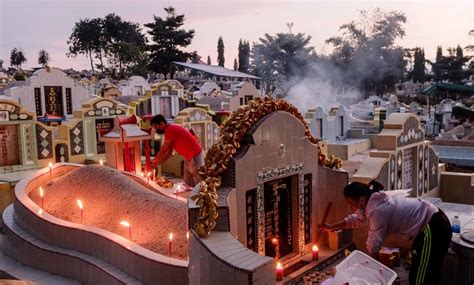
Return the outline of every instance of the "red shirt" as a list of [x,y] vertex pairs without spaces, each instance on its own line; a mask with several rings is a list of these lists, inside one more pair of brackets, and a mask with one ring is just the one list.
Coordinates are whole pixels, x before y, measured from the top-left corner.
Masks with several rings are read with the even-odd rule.
[[197,155],[203,151],[200,145],[196,140],[194,136],[190,132],[190,131],[178,125],[170,124],[165,128],[165,141],[171,141],[172,146],[176,152],[183,156],[188,161],[192,159]]

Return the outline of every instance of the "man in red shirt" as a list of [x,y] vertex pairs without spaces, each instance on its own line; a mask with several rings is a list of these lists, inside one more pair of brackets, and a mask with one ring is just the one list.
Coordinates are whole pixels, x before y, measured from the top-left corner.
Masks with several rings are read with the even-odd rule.
[[179,154],[183,156],[185,160],[184,167],[184,182],[193,188],[199,181],[199,177],[198,172],[200,167],[204,165],[203,154],[202,148],[190,131],[178,125],[172,124],[168,124],[165,118],[161,115],[156,115],[151,119],[151,124],[158,134],[165,134],[165,141],[159,152],[152,161],[152,168],[163,163],[170,158],[174,149]]

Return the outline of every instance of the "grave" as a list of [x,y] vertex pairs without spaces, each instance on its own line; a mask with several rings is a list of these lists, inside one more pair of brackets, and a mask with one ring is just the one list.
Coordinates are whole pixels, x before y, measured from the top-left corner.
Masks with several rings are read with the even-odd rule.
[[80,109],[82,103],[91,98],[89,90],[76,83],[76,81],[68,76],[60,69],[47,67],[35,71],[32,76],[23,81],[17,82],[16,86],[4,90],[5,95],[11,97],[11,99],[17,102],[30,112],[34,112],[38,116],[43,116],[45,113],[54,115],[63,116],[69,118],[73,118],[73,112]]
[[414,197],[421,196],[430,196],[435,197],[439,196],[439,191],[438,187],[439,179],[439,161],[438,156],[429,142],[425,140],[425,133],[418,118],[414,114],[404,113],[393,113],[387,117],[384,123],[384,128],[375,138],[376,151],[372,151],[367,159],[363,162],[358,171],[353,177],[353,181],[367,182],[372,179],[376,179],[382,183],[386,190],[407,189],[413,189],[410,195]]
[[[194,190],[196,202],[190,202],[190,226],[194,226],[193,234],[190,238],[190,264],[201,263],[200,267],[189,269],[189,277],[193,284],[219,284],[225,280],[226,284],[239,284],[242,280],[239,274],[244,274],[246,282],[263,283],[274,282],[275,257],[286,269],[296,272],[288,275],[287,280],[305,265],[315,266],[308,257],[314,244],[318,243],[323,248],[327,242],[326,235],[319,241],[318,223],[322,221],[323,211],[330,200],[337,206],[331,213],[328,221],[332,222],[343,218],[348,212],[343,196],[340,192],[347,183],[347,173],[322,167],[318,163],[324,163],[324,157],[318,149],[317,141],[311,134],[297,110],[285,101],[266,98],[251,101],[249,107],[238,109],[221,127],[220,140],[207,152],[205,169],[201,173],[202,180],[199,191]],[[217,200],[212,200],[214,193],[218,196]],[[219,246],[225,242],[226,246]]]

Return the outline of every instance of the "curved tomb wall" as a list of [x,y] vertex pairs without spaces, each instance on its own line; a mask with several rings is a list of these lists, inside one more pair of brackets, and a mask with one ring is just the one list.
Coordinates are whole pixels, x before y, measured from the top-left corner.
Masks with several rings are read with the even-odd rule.
[[59,219],[45,212],[27,196],[32,191],[36,191],[42,185],[46,185],[51,179],[58,178],[81,166],[69,164],[59,164],[52,168],[51,175],[48,168],[40,170],[17,184],[15,191],[16,200],[14,204],[15,210],[14,220],[23,228],[44,242],[64,248],[77,250],[104,260],[135,278],[146,283],[155,283],[160,279],[163,283],[188,284],[187,273],[188,261],[176,259],[153,252],[135,244],[123,237],[99,228],[73,223]]

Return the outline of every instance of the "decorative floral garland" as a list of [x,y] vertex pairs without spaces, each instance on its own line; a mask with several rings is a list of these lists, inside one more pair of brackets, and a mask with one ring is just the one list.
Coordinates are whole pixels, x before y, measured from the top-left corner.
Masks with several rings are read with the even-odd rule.
[[[201,237],[208,237],[215,226],[218,215],[217,208],[217,190],[221,184],[221,175],[226,171],[230,161],[240,147],[240,142],[248,130],[257,122],[265,116],[276,111],[285,111],[291,114],[301,121],[305,127],[305,134],[312,144],[318,144],[319,140],[313,137],[306,123],[296,107],[284,100],[267,97],[263,98],[257,98],[249,102],[249,104],[241,107],[232,113],[228,119],[221,125],[218,142],[211,147],[208,152],[205,159],[205,165],[199,170],[200,182],[200,189],[199,193],[191,197],[200,208],[197,220],[194,225],[194,229]],[[328,159],[318,147],[318,158],[319,164],[331,168],[340,168],[342,164],[341,160],[331,155]]]

